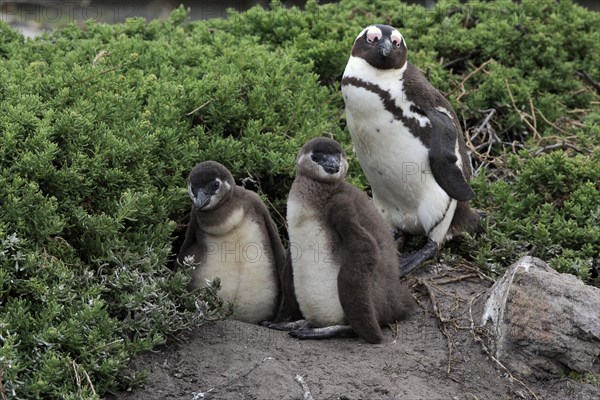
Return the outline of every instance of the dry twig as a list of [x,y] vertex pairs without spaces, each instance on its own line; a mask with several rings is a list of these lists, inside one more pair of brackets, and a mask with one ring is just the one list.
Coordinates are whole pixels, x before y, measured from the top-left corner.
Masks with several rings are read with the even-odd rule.
[[[492,118],[496,113],[495,109],[481,110],[487,114],[481,124],[474,128],[469,129],[465,135],[467,145],[471,150],[472,154],[476,157],[480,164],[476,171],[490,164],[498,165],[502,163],[498,158],[491,155],[492,148],[493,144],[501,142],[494,129],[491,125]],[[474,132],[469,135],[469,131]]]
[[563,149],[563,150],[568,149],[572,149],[580,153],[583,153],[580,149],[575,146],[568,143],[558,143],[550,145],[549,145],[539,148],[534,152],[534,156],[537,156],[550,150]]
[[531,131],[535,139],[540,140],[541,136],[537,130],[536,124],[536,120],[534,111],[533,106],[531,102],[531,98],[529,98],[530,102],[531,110],[532,114],[530,115],[521,110],[517,107],[516,102],[510,89],[508,81],[505,78],[504,82],[508,92],[513,108],[517,113],[520,117],[520,118]]
[[195,113],[206,106],[211,103],[212,99],[209,99],[204,103],[193,110],[185,114],[188,116],[189,116]]
[[571,132],[566,131],[555,124],[549,121],[539,109],[536,109],[536,110],[540,115],[544,121],[545,122],[552,127],[560,132],[568,135]]
[[97,53],[93,61],[92,62],[92,66],[96,66],[99,60],[103,59],[103,58],[108,56],[112,53],[106,50],[102,50],[98,53]]
[[76,385],[79,393],[81,394],[82,389],[81,384],[81,379],[78,372],[79,368],[83,369],[82,370],[88,385],[91,390],[93,395],[96,396],[96,392],[93,384],[86,370],[84,369],[73,360],[72,364],[75,376]]
[[495,280],[484,273],[480,269],[463,263],[461,266],[463,268],[473,272],[476,273],[481,280],[485,280],[492,283],[495,283]]
[[297,374],[295,377],[295,381],[300,384],[304,393],[303,394],[303,400],[314,400],[309,388],[304,379],[301,375]]
[[482,71],[489,64],[494,61],[494,60],[490,58],[474,70],[472,71],[459,83],[458,88],[460,90],[460,94],[457,96],[456,101],[458,102],[467,92],[464,87],[465,83],[478,73]]
[[445,279],[441,278],[436,278],[432,279],[432,282],[438,285],[443,285],[468,279],[478,277],[478,275],[474,273],[469,273],[471,274],[467,274],[454,277],[449,277]]
[[580,77],[587,83],[596,90],[597,93],[600,94],[600,83],[596,82],[587,72],[583,70],[580,70],[575,73]]

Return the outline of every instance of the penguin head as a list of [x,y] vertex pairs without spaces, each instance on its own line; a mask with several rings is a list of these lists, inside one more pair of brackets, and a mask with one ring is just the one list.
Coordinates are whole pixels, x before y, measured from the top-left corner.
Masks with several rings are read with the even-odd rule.
[[352,56],[362,58],[375,68],[383,70],[398,69],[402,68],[407,63],[407,48],[403,37],[398,30],[391,26],[387,25],[371,25],[362,30],[355,41],[351,52]]
[[195,166],[190,173],[188,179],[188,193],[197,211],[205,211],[213,209],[224,203],[232,195],[232,190],[235,186],[235,182],[230,172],[220,163],[213,161],[205,161]]
[[319,137],[309,141],[301,148],[296,161],[297,173],[321,182],[335,182],[344,180],[348,169],[348,164],[346,156],[340,144],[335,140],[323,137]]

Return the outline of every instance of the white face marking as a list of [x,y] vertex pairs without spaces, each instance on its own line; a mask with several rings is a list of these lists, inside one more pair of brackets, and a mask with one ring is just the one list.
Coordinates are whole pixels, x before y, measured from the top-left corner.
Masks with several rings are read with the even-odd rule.
[[382,36],[382,32],[378,27],[374,26],[370,26],[365,29],[366,31],[366,38],[369,43],[380,40]]
[[[220,202],[223,197],[232,187],[227,182],[217,178],[214,180],[219,183],[219,187],[212,196],[208,204],[201,209],[204,210],[209,210],[213,208]],[[192,201],[195,201],[196,196],[193,191],[191,183],[188,182],[187,191],[188,189],[188,194]]]
[[395,29],[391,32],[390,39],[395,46],[399,48],[404,40],[403,36],[400,33],[400,32]]
[[228,193],[231,187],[227,182],[217,178],[215,180],[219,183],[219,187],[211,198],[209,202],[202,210],[209,210],[217,206],[220,202],[225,194]]
[[298,160],[298,165],[306,165],[310,169],[311,177],[317,180],[322,181],[333,181],[342,180],[345,176],[347,172],[348,168],[348,164],[347,160],[343,157],[341,157],[340,162],[340,166],[339,171],[333,174],[326,172],[323,167],[314,161],[312,159],[313,152],[312,151],[308,154],[302,154]]
[[[383,35],[381,29],[374,25],[371,25],[362,30],[356,38],[355,41],[356,41],[364,35],[366,34],[366,40],[370,43],[376,40],[380,40]],[[401,46],[404,41],[402,34],[398,30],[394,29],[391,34],[390,37],[391,42],[397,47],[401,47]],[[406,46],[406,43],[403,44]]]
[[372,27],[370,26],[365,28],[358,34],[358,35],[355,40],[355,41],[359,39],[361,37],[362,37],[365,32],[370,28]]

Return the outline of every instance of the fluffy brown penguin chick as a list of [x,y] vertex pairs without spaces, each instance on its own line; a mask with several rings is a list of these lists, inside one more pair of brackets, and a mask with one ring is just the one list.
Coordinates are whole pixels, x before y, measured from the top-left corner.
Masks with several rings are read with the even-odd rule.
[[338,142],[327,138],[316,138],[306,143],[299,152],[296,164],[296,176],[288,197],[287,216],[294,290],[297,302],[305,320],[287,324],[270,324],[274,329],[293,329],[289,334],[302,339],[318,339],[332,337],[344,337],[357,335],[371,343],[379,343],[384,339],[380,326],[404,319],[409,312],[414,302],[408,290],[400,281],[397,253],[392,235],[387,225],[367,195],[344,180],[348,167],[347,158]]
[[223,165],[214,161],[205,161],[194,167],[188,178],[188,192],[193,203],[185,239],[178,256],[178,260],[181,264],[185,257],[193,256],[196,267],[193,273],[191,287],[196,288],[204,286],[208,280],[218,277],[221,282],[220,296],[234,304],[234,318],[247,322],[256,323],[273,318],[279,304],[280,286],[280,274],[284,267],[285,255],[276,227],[266,207],[257,194],[236,185],[233,176]]

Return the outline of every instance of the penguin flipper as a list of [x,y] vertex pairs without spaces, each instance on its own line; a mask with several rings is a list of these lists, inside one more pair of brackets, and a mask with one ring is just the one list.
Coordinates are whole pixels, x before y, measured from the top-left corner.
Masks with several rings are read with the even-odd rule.
[[279,272],[279,276],[281,288],[281,296],[278,311],[274,322],[283,323],[287,321],[295,321],[302,320],[303,316],[296,297],[294,288],[293,275],[292,259],[290,250],[288,249],[283,267]]
[[[198,223],[196,218],[196,214],[195,207],[192,205],[190,213],[190,220],[187,226],[186,231],[185,239],[180,248],[178,255],[176,259],[179,264],[183,264],[184,257],[190,254],[190,249],[197,241],[197,237],[200,232],[198,228]],[[196,255],[197,259],[200,255]],[[198,261],[198,259],[195,260]]]
[[278,274],[280,275],[284,268],[286,260],[285,250],[283,246],[276,226],[274,222],[269,215],[267,210],[263,206],[264,220],[264,224],[266,231],[268,240],[269,240],[273,254],[274,260],[273,260],[277,270]]
[[456,127],[451,120],[449,116],[442,111],[432,107],[423,109],[431,124],[431,138],[429,154],[430,165],[434,178],[441,188],[452,198],[461,201],[466,201],[470,200],[474,197],[474,193],[464,176],[460,168],[456,165],[457,157],[454,151],[455,149],[457,137]]
[[378,248],[378,244],[365,228],[352,216],[360,214],[346,198],[353,196],[352,192],[341,192],[333,202],[338,205],[333,211],[331,218],[334,230],[341,239],[343,246],[340,256],[341,268],[337,278],[339,299],[346,319],[356,334],[370,343],[379,343],[384,339],[372,302],[372,294],[370,290],[370,282],[373,272],[379,263],[379,254],[373,250]]
[[273,262],[277,276],[279,289],[279,298],[276,311],[275,322],[294,321],[302,319],[302,315],[297,302],[293,286],[293,275],[292,271],[291,258],[288,250],[287,254],[281,242],[277,227],[271,217],[267,209],[260,203],[258,212],[262,214],[267,237],[272,250]]

